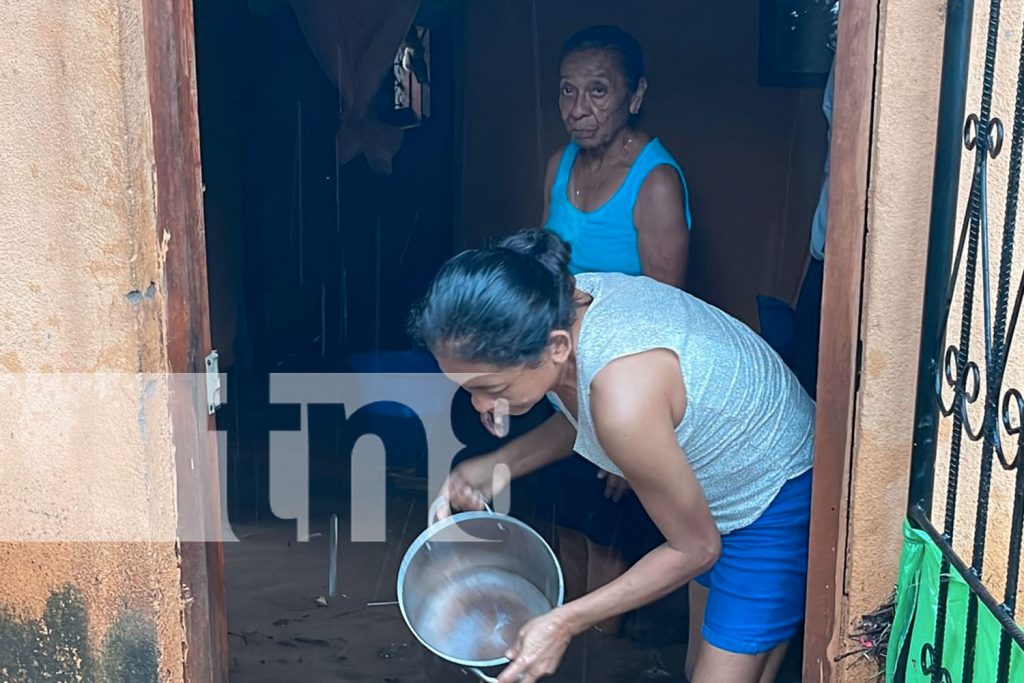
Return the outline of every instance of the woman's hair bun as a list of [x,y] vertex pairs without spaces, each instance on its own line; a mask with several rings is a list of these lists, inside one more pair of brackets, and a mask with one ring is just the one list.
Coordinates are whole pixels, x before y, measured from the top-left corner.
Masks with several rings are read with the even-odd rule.
[[554,233],[548,230],[540,229],[529,229],[517,233],[501,240],[497,246],[535,259],[549,271],[554,277],[561,277],[568,274],[568,266],[570,255],[570,247]]

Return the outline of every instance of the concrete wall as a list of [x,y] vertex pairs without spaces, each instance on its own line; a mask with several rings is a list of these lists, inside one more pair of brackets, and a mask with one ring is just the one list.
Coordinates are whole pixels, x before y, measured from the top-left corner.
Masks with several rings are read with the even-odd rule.
[[[869,191],[861,338],[863,346],[861,385],[857,400],[852,463],[845,591],[848,595],[847,628],[888,599],[896,581],[908,489],[920,327],[937,116],[941,54],[934,46],[942,43],[943,19],[940,2],[886,2],[880,17],[880,41]],[[852,657],[845,662],[870,681],[875,673]],[[842,649],[852,646],[850,642],[840,640]]]
[[[166,372],[162,236],[155,223],[152,140],[140,1],[136,0],[82,0],[76,3],[23,0],[0,9],[0,270],[0,396],[0,512],[0,666],[13,676],[21,669],[28,680],[181,680],[183,637],[180,575],[175,543],[124,542],[116,531],[134,528],[136,539],[174,527],[174,458],[165,393],[130,374],[118,380],[119,390],[103,393],[100,373]],[[82,542],[93,520],[110,533],[107,542]],[[26,543],[32,537],[63,538],[70,534],[79,542]],[[57,380],[65,380],[72,393],[57,393]]]
[[729,9],[715,3],[680,2],[676,0],[560,0],[556,2],[505,2],[478,0],[465,4],[463,146],[462,156],[461,243],[477,247],[489,236],[539,224],[541,218],[544,166],[549,156],[569,141],[557,109],[560,46],[572,33],[591,24],[617,24],[634,34],[644,48],[649,86],[640,126],[663,142],[681,164],[690,188],[693,217],[689,289],[748,323],[756,325],[756,294],[769,294],[788,301],[795,297],[807,256],[811,219],[819,194],[826,141],[821,88],[773,88],[758,86],[758,3],[741,3]]

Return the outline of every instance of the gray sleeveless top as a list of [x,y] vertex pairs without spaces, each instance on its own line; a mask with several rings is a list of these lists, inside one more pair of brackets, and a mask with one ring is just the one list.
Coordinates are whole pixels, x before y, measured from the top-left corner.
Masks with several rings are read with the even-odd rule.
[[577,348],[578,391],[578,419],[574,421],[554,393],[548,396],[577,428],[575,451],[601,468],[622,476],[598,442],[590,409],[590,385],[596,375],[612,360],[658,348],[669,349],[678,355],[687,393],[687,409],[675,433],[705,494],[713,517],[722,535],[755,522],[787,481],[809,470],[812,464],[815,405],[790,371],[767,343],[747,326],[714,307],[682,291],[646,277],[634,277],[616,273],[585,273],[577,276],[576,287],[594,297],[582,322]]

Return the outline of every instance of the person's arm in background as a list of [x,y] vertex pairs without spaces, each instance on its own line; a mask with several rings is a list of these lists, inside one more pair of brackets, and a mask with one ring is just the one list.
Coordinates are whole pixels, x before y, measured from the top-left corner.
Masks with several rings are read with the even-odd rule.
[[689,248],[689,227],[686,219],[684,190],[678,173],[672,166],[662,165],[652,170],[640,188],[634,210],[634,220],[638,236],[638,246],[643,274],[652,278],[679,288],[685,286]]

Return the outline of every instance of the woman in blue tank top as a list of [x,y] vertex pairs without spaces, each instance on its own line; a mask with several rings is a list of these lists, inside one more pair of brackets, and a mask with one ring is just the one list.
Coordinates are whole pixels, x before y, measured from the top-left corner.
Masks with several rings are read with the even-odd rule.
[[[685,283],[691,221],[687,189],[682,170],[662,144],[634,126],[647,90],[642,49],[635,38],[616,26],[594,26],[575,33],[562,47],[558,103],[562,120],[572,140],[550,159],[545,180],[544,225],[571,245],[570,271],[574,274],[586,272],[612,272],[647,276],[681,289]],[[588,584],[598,584],[616,577],[657,535],[652,524],[627,493],[629,487],[623,478],[596,468],[577,456],[536,474],[537,479],[553,479],[563,494],[554,504],[564,525],[586,533]],[[592,521],[618,517],[626,524],[637,517],[651,533],[634,535],[629,542],[601,533]],[[605,497],[621,506],[594,499],[594,486],[604,486]],[[602,630],[616,630],[616,622],[601,624]],[[589,510],[583,520],[575,509]]]
[[647,86],[641,48],[634,38],[618,27],[595,26],[576,33],[563,45],[558,109],[572,141],[550,159],[546,175],[544,225],[572,246],[570,272],[619,272],[631,275],[645,275],[680,288],[684,284],[688,251],[690,216],[686,184],[680,167],[660,142],[632,126],[642,106]]

